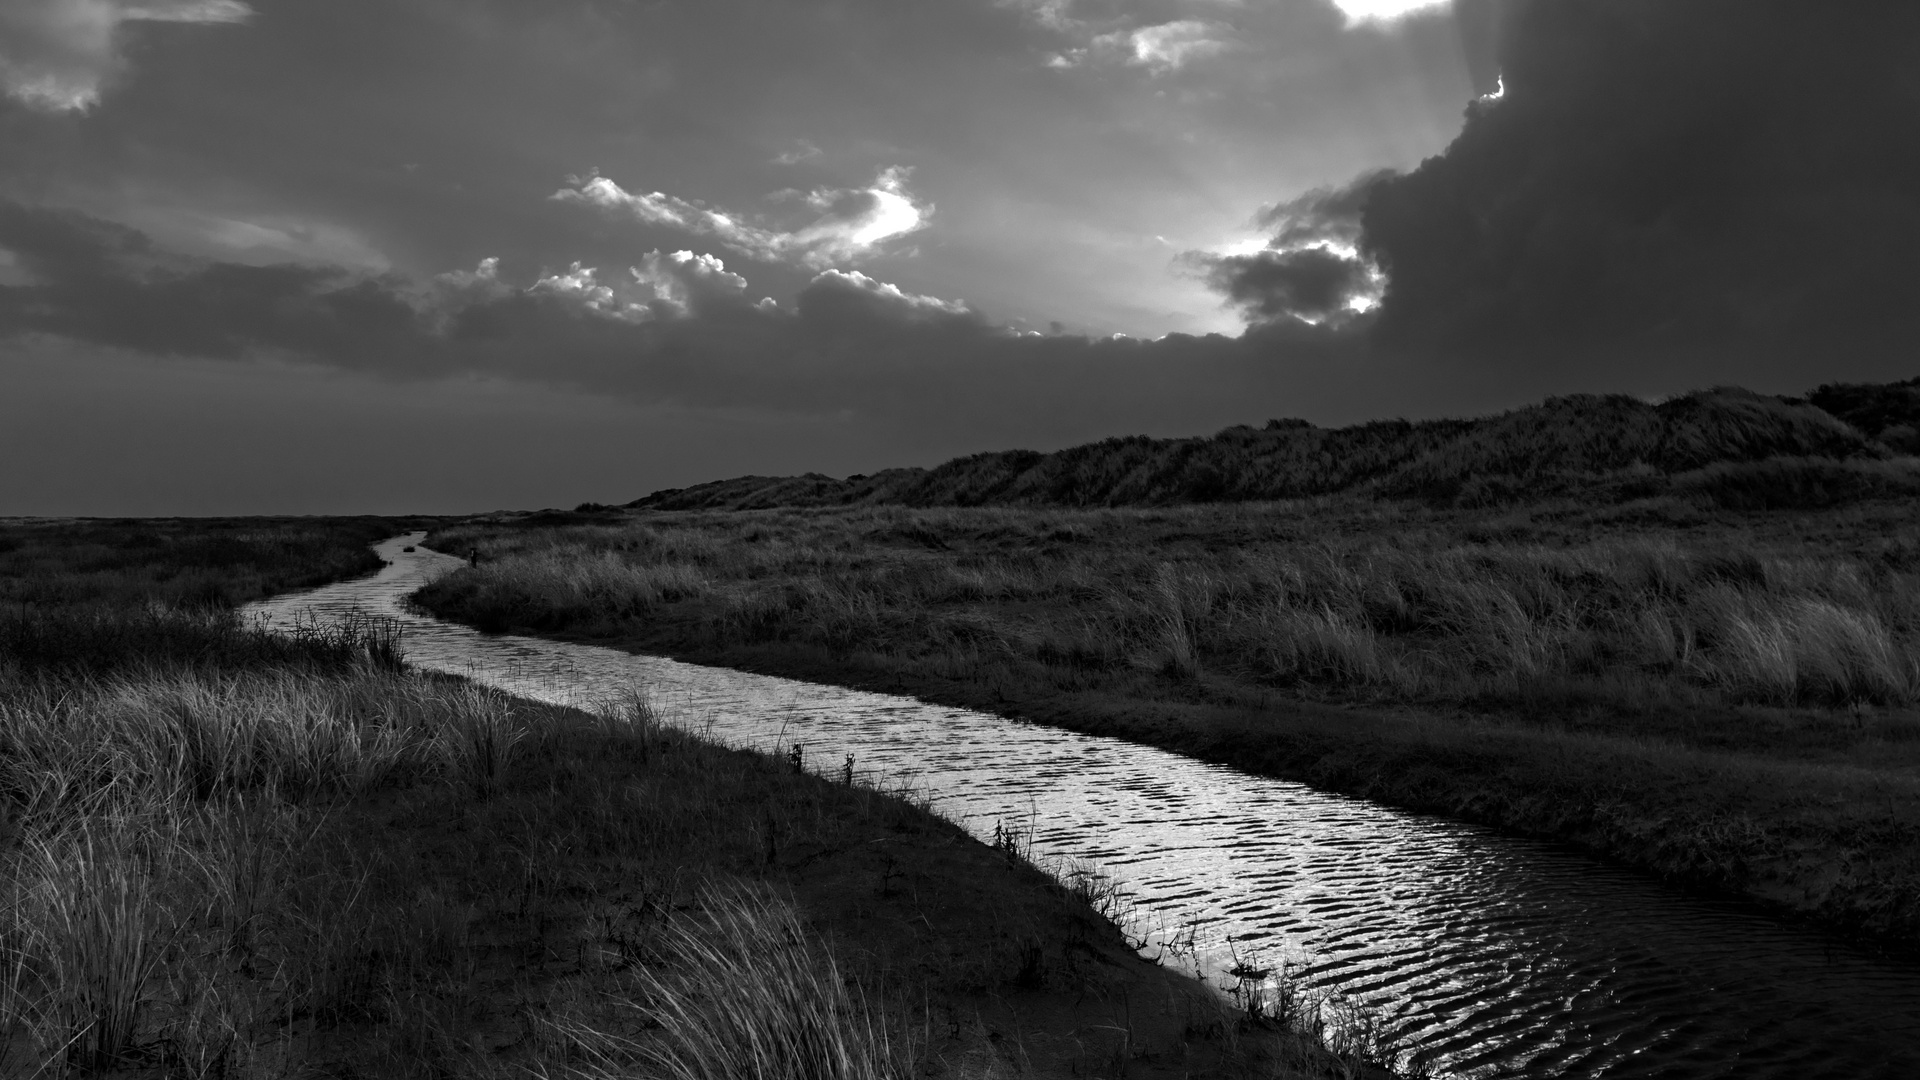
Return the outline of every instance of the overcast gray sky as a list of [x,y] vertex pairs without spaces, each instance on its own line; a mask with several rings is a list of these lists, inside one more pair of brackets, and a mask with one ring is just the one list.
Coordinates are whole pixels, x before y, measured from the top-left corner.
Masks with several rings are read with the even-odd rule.
[[[1519,362],[1511,283],[1562,280],[1532,264],[1489,287],[1488,267],[1525,264],[1544,215],[1597,206],[1545,246],[1613,264],[1680,241],[1728,252],[1727,234],[1606,197],[1569,196],[1559,167],[1525,190],[1482,165],[1590,129],[1594,141],[1551,153],[1620,157],[1627,187],[1647,155],[1618,67],[1644,47],[1496,0],[327,0],[0,0],[0,514],[453,511],[613,500],[741,473],[858,472],[1019,445],[1043,450],[1109,435],[1198,433],[1289,414],[1324,423],[1500,408],[1556,391],[1668,392],[1711,381],[1793,390],[1824,379],[1911,376],[1885,348],[1817,364],[1699,347],[1724,321],[1680,333],[1566,315],[1567,293],[1528,296],[1525,307],[1616,349]],[[1705,25],[1622,0],[1624,34],[1731,55],[1714,77],[1733,90],[1808,28],[1776,14],[1807,5],[1705,3],[1735,42],[1688,38]],[[1911,226],[1912,201],[1896,196],[1911,161],[1871,161],[1876,225],[1842,215],[1828,260]],[[1715,67],[1697,56],[1627,81],[1725,112],[1686,74]],[[1899,25],[1838,30],[1851,42],[1910,41],[1911,20],[1868,1]],[[1478,197],[1475,238],[1432,239]],[[1533,207],[1507,242],[1496,218],[1508,206]],[[1812,46],[1802,78],[1825,77],[1831,57]],[[1743,10],[1778,33],[1724,25]],[[1601,42],[1573,57],[1552,52],[1571,40]]]

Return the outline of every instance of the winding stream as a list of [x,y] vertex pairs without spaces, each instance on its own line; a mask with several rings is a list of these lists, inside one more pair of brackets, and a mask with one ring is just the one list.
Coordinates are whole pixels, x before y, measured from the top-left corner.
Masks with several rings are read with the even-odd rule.
[[250,609],[275,624],[357,610],[401,620],[406,659],[423,669],[460,674],[529,698],[587,706],[632,685],[644,688],[669,719],[735,745],[803,744],[811,767],[836,774],[851,753],[860,773],[913,784],[933,796],[937,809],[985,838],[1001,823],[1031,828],[1036,854],[1091,861],[1126,887],[1158,943],[1190,939],[1202,969],[1219,973],[1236,955],[1287,966],[1305,983],[1368,1005],[1441,1076],[1920,1078],[1920,965],[1775,922],[1740,904],[1689,897],[1558,846],[1403,812],[1134,745],[902,698],[707,667],[590,646],[476,632],[411,611],[403,598],[461,560],[425,550],[402,551],[419,533],[376,546],[389,565],[375,576],[263,602]]

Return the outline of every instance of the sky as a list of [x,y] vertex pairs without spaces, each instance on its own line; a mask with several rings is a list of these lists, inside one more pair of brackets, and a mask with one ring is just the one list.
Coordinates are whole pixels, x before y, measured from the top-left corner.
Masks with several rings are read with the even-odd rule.
[[1920,4],[1715,0],[114,0],[0,0],[0,500],[0,515],[451,512],[625,501],[653,490],[750,473],[845,475],[1013,446],[1044,450],[1123,434],[1188,435],[1286,415],[1332,426],[1381,417],[1479,414],[1573,391],[1660,395],[1731,382],[1771,392],[1920,375],[1914,242],[1920,241]]

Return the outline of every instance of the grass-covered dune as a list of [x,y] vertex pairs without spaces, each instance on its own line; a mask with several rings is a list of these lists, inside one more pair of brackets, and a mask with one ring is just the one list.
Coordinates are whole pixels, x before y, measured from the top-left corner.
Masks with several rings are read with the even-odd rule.
[[725,750],[659,723],[637,692],[589,714],[540,706],[405,668],[391,630],[374,622],[280,638],[239,623],[230,602],[367,569],[363,541],[395,531],[393,521],[287,521],[206,523],[0,522],[0,840],[0,1076],[280,1077],[872,1077],[1005,1075],[1336,1076],[1387,1055],[1378,1044],[1323,1046],[1310,1018],[1237,1015],[1198,983],[1141,960],[1113,920],[1122,901],[1094,874],[1033,866],[1016,840],[982,846],[905,794],[796,772],[776,757]]
[[1654,405],[1629,396],[1578,395],[1483,418],[1374,422],[1333,430],[1299,420],[1272,420],[1260,428],[1239,425],[1206,438],[1117,438],[1046,454],[1018,450],[970,455],[930,469],[904,468],[840,480],[815,474],[796,477],[748,477],[653,493],[628,505],[662,511],[858,505],[1094,507],[1292,499],[1344,493],[1471,507],[1512,505],[1560,495],[1612,502],[1671,494],[1703,498],[1727,508],[1818,507],[1860,498],[1920,493],[1920,378],[1899,383],[1823,385],[1802,397],[1779,397],[1726,388],[1687,394]]
[[1912,943],[1920,940],[1920,527],[1911,500],[1869,501],[1822,513],[1738,513],[1671,497],[1610,506],[1563,502],[1483,512],[1368,498],[1103,510],[883,507],[722,512],[637,511],[476,521],[430,534],[428,544],[482,556],[417,596],[431,611],[481,627],[587,640],[714,663],[894,691],[1138,741],[1412,808],[1567,840],[1684,883],[1753,897],[1804,918]]

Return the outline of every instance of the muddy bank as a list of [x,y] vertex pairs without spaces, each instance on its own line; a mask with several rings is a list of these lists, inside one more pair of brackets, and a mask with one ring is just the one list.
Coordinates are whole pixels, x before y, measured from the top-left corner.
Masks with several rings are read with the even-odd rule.
[[873,654],[838,655],[805,645],[705,646],[679,638],[670,623],[627,638],[558,634],[517,627],[513,632],[581,641],[692,662],[890,693],[1151,745],[1204,760],[1404,808],[1569,843],[1687,888],[1752,900],[1779,915],[1908,950],[1920,944],[1920,786],[1920,779],[1893,773],[1767,760],[1631,739],[1296,701],[1185,701],[1108,692],[1032,693],[1033,687],[940,677]]
[[[808,930],[916,1073],[927,1075],[1118,1075],[1157,1077],[1333,1074],[1340,1062],[1275,1027],[1245,1024],[1220,996],[1189,977],[1141,958],[1114,922],[1017,854],[985,845],[902,795],[797,772],[777,757],[721,748],[665,727],[636,736],[632,724],[611,728],[598,718],[529,703],[517,706],[536,737],[490,800],[430,791],[401,793],[349,812],[331,831],[375,884],[430,897],[462,926],[450,935],[473,978],[437,996],[466,1003],[452,1043],[484,1048],[454,1055],[468,1067],[535,1063],[551,1057],[551,1023],[573,1003],[620,987],[628,964],[657,964],[650,950],[674,925],[697,913],[714,883],[790,901]],[[595,1025],[620,1038],[646,1038],[635,1017],[597,1017]],[[739,988],[741,1009],[755,1007],[751,988]],[[352,1061],[350,1045],[333,1052]]]

